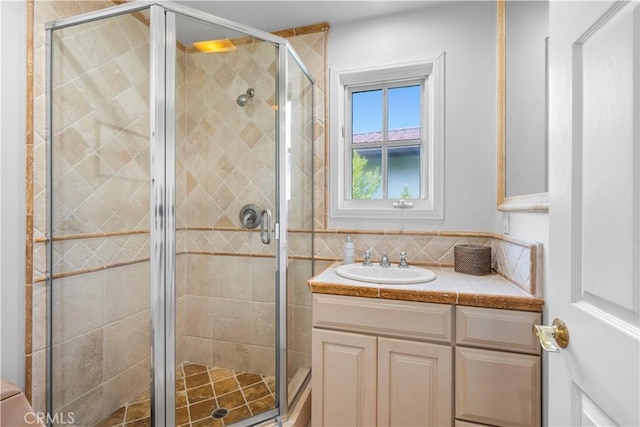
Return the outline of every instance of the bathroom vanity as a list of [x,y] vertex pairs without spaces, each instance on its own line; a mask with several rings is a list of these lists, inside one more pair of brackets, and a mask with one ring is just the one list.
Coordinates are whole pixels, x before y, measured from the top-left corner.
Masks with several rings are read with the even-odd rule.
[[336,274],[334,265],[308,282],[313,294],[312,369],[312,426],[346,425],[353,426],[471,426],[475,425],[512,426],[539,426],[541,422],[541,367],[540,346],[532,331],[532,326],[541,323],[542,299],[534,297],[497,275],[477,277],[459,274],[448,268],[433,268],[437,279],[428,283],[409,285],[380,285],[347,279]]

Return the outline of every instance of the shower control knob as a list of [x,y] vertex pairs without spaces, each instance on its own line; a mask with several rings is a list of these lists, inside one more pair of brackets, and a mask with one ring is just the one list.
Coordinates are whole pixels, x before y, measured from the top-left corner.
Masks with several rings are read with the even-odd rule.
[[239,216],[240,221],[243,228],[251,229],[255,228],[259,226],[261,222],[261,209],[257,205],[253,204],[246,204],[241,210]]

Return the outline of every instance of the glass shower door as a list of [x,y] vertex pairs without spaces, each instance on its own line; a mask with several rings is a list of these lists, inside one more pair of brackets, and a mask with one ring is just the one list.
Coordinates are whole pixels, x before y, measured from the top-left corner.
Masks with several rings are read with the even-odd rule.
[[[299,389],[308,376],[310,309],[304,282],[312,268],[312,168],[309,143],[312,136],[312,83],[292,65],[287,46],[280,38],[168,2],[164,5],[133,2],[48,24],[49,70],[48,78],[49,174],[47,241],[48,245],[48,412],[61,423],[72,416],[76,425],[122,424],[161,425],[251,425],[285,414],[295,392],[287,393],[287,386]],[[289,248],[287,228],[295,230],[299,237]]]
[[53,424],[98,425],[103,419],[119,423],[150,420],[150,373],[149,234],[150,139],[149,94],[149,28],[141,11],[56,29],[49,32],[49,140],[48,299],[49,303],[48,340],[48,408]]
[[287,315],[287,382],[287,398],[289,406],[299,397],[310,378],[311,362],[312,299],[310,290],[307,285],[307,280],[313,276],[313,236],[314,222],[313,177],[314,173],[313,164],[313,83],[289,52],[287,58],[287,158],[286,193],[288,201],[288,234]]
[[276,107],[277,46],[250,35],[195,18],[176,14],[175,68],[176,162],[176,423],[205,423],[214,418],[226,426],[258,416],[271,417],[277,415],[276,362],[276,280],[278,240],[272,234],[277,215],[276,162]]

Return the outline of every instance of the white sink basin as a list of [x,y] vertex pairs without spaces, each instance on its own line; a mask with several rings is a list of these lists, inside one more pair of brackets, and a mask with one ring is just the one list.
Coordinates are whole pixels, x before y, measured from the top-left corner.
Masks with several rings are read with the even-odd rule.
[[389,267],[381,267],[377,265],[369,266],[364,266],[360,264],[347,264],[337,267],[336,272],[339,276],[350,279],[360,281],[383,284],[411,284],[428,282],[435,279],[435,273],[430,270],[420,267],[410,266],[407,268],[399,268],[396,264]]

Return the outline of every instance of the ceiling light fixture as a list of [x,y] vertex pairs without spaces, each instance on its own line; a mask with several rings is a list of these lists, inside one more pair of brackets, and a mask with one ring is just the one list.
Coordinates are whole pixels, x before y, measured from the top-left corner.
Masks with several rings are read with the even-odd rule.
[[210,53],[235,51],[237,48],[235,44],[231,40],[227,39],[222,39],[218,40],[211,40],[194,42],[193,45],[195,48],[202,52]]

